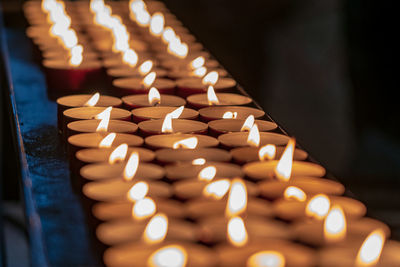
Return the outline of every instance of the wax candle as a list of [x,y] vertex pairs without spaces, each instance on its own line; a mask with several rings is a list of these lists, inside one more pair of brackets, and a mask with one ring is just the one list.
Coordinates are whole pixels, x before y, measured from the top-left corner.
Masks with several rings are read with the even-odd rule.
[[[154,119],[162,119],[169,113],[173,112],[177,108],[175,107],[162,106],[159,106],[155,107],[149,107],[137,108],[131,111],[133,116],[133,121],[137,122]],[[192,109],[188,108],[184,108],[179,118],[184,119],[196,119],[198,116],[198,112]]]
[[[99,125],[100,120],[81,120],[79,121],[74,121],[67,124],[67,128],[66,135],[68,137],[80,133],[92,133],[96,132]],[[107,128],[107,132],[124,133],[135,133],[139,127],[134,123],[125,121],[117,120],[110,120]]]
[[131,95],[122,97],[122,101],[123,101],[125,106],[132,109],[134,108],[147,107],[156,106],[154,105],[161,106],[167,106],[176,107],[183,106],[187,103],[186,102],[183,98],[177,96],[164,94],[161,94],[159,98],[152,103],[152,101],[149,101],[149,97],[148,94],[139,94],[135,95]]
[[228,162],[232,159],[230,153],[224,150],[215,148],[207,148],[185,149],[171,149],[167,148],[165,149],[161,149],[156,151],[156,157],[157,161],[163,164],[171,163],[184,162],[190,162],[198,158],[202,158],[207,161],[222,162]]
[[140,122],[138,126],[142,134],[146,136],[157,134],[180,133],[188,133],[201,134],[206,133],[208,128],[207,124],[197,121],[181,119],[172,119],[171,128],[163,132],[162,126],[163,126],[165,120],[160,119],[158,120],[152,120]]
[[[248,104],[252,102],[252,99],[246,96],[240,95],[241,94],[225,93],[219,93],[215,94],[215,92],[212,97],[212,98],[209,97],[208,99],[207,94],[197,94],[191,95],[187,97],[188,104],[196,108],[202,108],[210,106],[225,106],[244,105]],[[208,87],[211,88],[213,87]]]
[[[240,164],[243,164],[251,162],[260,161],[260,150],[262,146],[258,147],[240,147],[231,149],[230,152],[234,161]],[[305,151],[298,148],[296,148],[294,152],[294,157],[293,155],[294,160],[304,160],[308,157],[308,153]],[[276,160],[280,158],[282,155],[285,148],[286,147],[280,146],[275,146],[275,152],[272,158]]]
[[202,69],[196,69],[178,68],[172,69],[168,72],[167,76],[170,78],[175,80],[179,79],[183,79],[193,77],[203,77],[207,71],[215,71],[218,73],[219,77],[224,77],[228,76],[228,72],[225,69],[213,67],[214,68],[205,67]]
[[[109,148],[92,148],[79,150],[75,155],[77,160],[78,160],[85,164],[89,163],[93,163],[108,162],[111,154],[115,149],[115,147],[111,147]],[[139,158],[141,162],[149,162],[155,160],[155,153],[149,149],[138,147],[128,147],[127,152],[126,150],[126,155],[130,155],[132,152],[136,152],[139,154]]]
[[[246,120],[244,119],[220,119],[218,120],[213,120],[208,122],[210,133],[217,136],[221,134],[232,132],[238,132],[243,131],[242,129],[244,124]],[[254,123],[257,124],[259,132],[264,132],[273,130],[277,128],[277,124],[273,122],[262,120],[254,120]],[[249,128],[251,128],[251,124]],[[249,130],[248,128],[247,131]]]
[[[195,78],[185,78],[176,80],[176,83],[178,91],[178,95],[185,96],[189,96],[195,94],[199,94],[206,93],[207,91],[208,86],[207,84],[203,84],[202,79],[194,77]],[[223,92],[228,91],[236,87],[236,82],[234,79],[230,78],[220,77],[215,84],[212,84],[216,92]]]
[[[115,67],[107,69],[107,75],[111,77],[113,80],[118,78],[137,77],[143,77],[144,75],[139,72],[138,68],[134,68],[126,66],[118,66],[120,67]],[[164,77],[168,76],[168,73],[166,69],[156,67],[151,69],[151,71],[155,72],[158,78],[159,77]]]
[[259,109],[247,107],[235,106],[223,106],[219,107],[208,107],[200,109],[199,112],[202,119],[203,120],[208,122],[208,121],[221,119],[225,118],[230,119],[246,119],[249,115],[253,115],[256,119],[264,116],[265,112]]
[[[250,146],[248,139],[249,139],[249,132],[235,132],[231,133],[228,133],[218,136],[218,139],[223,146],[230,148]],[[289,139],[289,137],[285,135],[281,134],[266,132],[259,132],[260,139],[259,144],[260,147],[268,144],[279,145],[283,145],[287,143]]]
[[204,135],[188,134],[184,134],[176,133],[178,134],[159,135],[155,135],[146,137],[145,140],[146,145],[154,149],[159,148],[189,148],[187,149],[196,148],[216,147],[219,143],[217,139],[209,136]]
[[166,94],[174,94],[175,89],[176,85],[174,81],[168,79],[162,78],[156,78],[154,82],[147,86],[143,84],[143,78],[132,77],[134,78],[118,78],[113,81],[113,85],[119,94],[124,96],[134,94],[140,94],[147,93],[151,86],[156,87],[161,93]]

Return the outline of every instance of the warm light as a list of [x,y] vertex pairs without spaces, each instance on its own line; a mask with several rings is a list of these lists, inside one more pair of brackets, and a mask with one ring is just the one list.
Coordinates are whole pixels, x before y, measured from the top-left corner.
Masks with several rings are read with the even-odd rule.
[[162,242],[164,240],[168,230],[168,219],[166,215],[162,213],[159,213],[152,217],[152,218],[147,225],[143,234],[143,240],[148,244],[153,244]]
[[83,49],[82,45],[75,45],[70,51],[70,59],[69,64],[73,66],[78,66],[82,63],[83,57],[82,52],[83,54]]
[[128,149],[128,145],[126,144],[121,144],[113,150],[109,157],[109,164],[113,164],[118,161],[123,161],[126,157],[126,156]]
[[148,266],[151,267],[185,267],[187,262],[187,254],[185,250],[182,246],[176,245],[169,245],[164,247],[163,247],[154,252],[149,258],[148,261]]
[[96,119],[100,119],[100,121],[97,128],[96,127],[96,132],[107,131],[110,118],[112,107],[109,107],[104,110],[104,111],[100,113],[95,116]]
[[182,148],[189,149],[195,149],[197,146],[198,142],[198,138],[196,137],[191,137],[177,141],[173,144],[173,148],[176,149]]
[[161,132],[164,133],[171,133],[173,132],[172,123],[172,117],[171,113],[168,113],[165,117],[165,118],[162,125]]
[[385,237],[384,233],[381,229],[377,229],[368,235],[368,236],[363,243],[358,253],[356,260],[356,266],[362,267],[370,266],[374,266],[379,260],[385,241]]
[[206,75],[204,77],[202,80],[202,83],[205,85],[215,85],[217,83],[219,76],[218,72],[216,71],[212,71],[210,72]]
[[249,115],[246,119],[242,126],[240,131],[250,131],[254,124],[255,120],[254,115]]
[[206,186],[203,190],[203,195],[208,196],[206,197],[211,197],[217,200],[223,198],[228,191],[230,186],[230,181],[227,179],[221,179],[223,180],[214,181],[207,185]]
[[274,172],[277,178],[282,181],[289,181],[289,180],[291,176],[293,160],[293,156],[295,147],[295,139],[291,138],[288,143],[277,165],[274,170]]
[[190,62],[189,64],[189,68],[194,69],[192,70],[202,67],[205,63],[205,58],[202,56],[200,56]]
[[153,62],[151,60],[147,60],[145,61],[138,67],[138,71],[140,74],[144,76],[145,75],[150,72],[153,67]]
[[236,119],[237,117],[237,112],[234,112],[228,111],[224,113],[222,117],[224,119]]
[[171,119],[178,119],[181,115],[184,109],[184,106],[182,106],[169,113],[171,115]]
[[246,186],[242,180],[242,179],[237,178],[232,181],[230,190],[228,198],[227,205],[225,212],[226,216],[229,217],[235,216],[240,214],[246,210],[247,204],[247,191]]
[[285,259],[283,255],[277,251],[260,251],[250,256],[247,261],[247,267],[284,267],[285,265]]
[[159,92],[155,87],[151,87],[148,94],[148,100],[149,104],[153,106],[157,104],[160,104],[161,100],[161,97]]
[[168,47],[168,52],[173,55],[182,59],[186,57],[189,51],[188,45],[186,43],[182,43],[178,37],[175,38],[169,42]]
[[266,159],[271,160],[275,158],[276,152],[276,146],[271,144],[267,144],[267,145],[261,147],[258,153],[258,158],[259,156],[260,161],[262,161]]
[[132,180],[136,173],[139,165],[139,156],[138,152],[132,152],[124,169],[123,175],[125,180],[130,181],[128,180]]
[[239,247],[243,246],[247,243],[248,239],[247,231],[244,223],[242,219],[242,218],[235,216],[229,220],[227,229],[228,233],[228,238],[232,245]]
[[111,147],[113,142],[116,137],[116,133],[109,133],[108,135],[101,140],[99,144],[99,148],[107,148]]
[[156,78],[156,73],[154,72],[150,72],[149,74],[145,76],[142,82],[142,84],[146,87],[150,87],[154,82]]
[[253,124],[253,125],[250,130],[248,135],[247,142],[250,146],[257,147],[260,145],[260,135],[257,124]]
[[218,105],[219,103],[219,101],[217,97],[214,89],[213,86],[210,85],[208,88],[207,93],[208,104],[211,105]]
[[322,194],[318,194],[311,198],[306,207],[306,214],[311,217],[322,220],[328,213],[330,208],[330,201],[328,197],[326,195]]
[[136,202],[142,199],[147,195],[149,188],[148,184],[145,182],[138,182],[132,186],[128,192],[127,195],[128,200],[135,202]]
[[156,209],[156,205],[154,201],[150,198],[149,197],[145,197],[145,198],[138,200],[134,205],[132,211],[132,215],[134,218],[139,220],[147,218],[151,216],[155,213]]
[[127,49],[123,54],[122,61],[127,64],[131,67],[135,67],[137,64],[139,59],[137,54],[134,50],[130,49]]
[[294,200],[298,201],[303,202],[306,200],[306,196],[305,192],[301,189],[295,186],[290,186],[286,188],[284,192],[284,198],[288,200]]
[[215,166],[209,166],[204,168],[199,172],[198,177],[198,179],[202,181],[211,181],[216,175],[217,170]]
[[174,30],[170,27],[165,27],[163,32],[162,35],[162,39],[165,44],[169,43],[175,39],[176,39],[176,35]]
[[92,107],[96,105],[99,100],[100,96],[100,95],[97,91],[96,93],[92,95],[89,99],[83,106],[88,107]]
[[343,210],[340,206],[336,205],[334,205],[329,212],[325,219],[324,224],[324,236],[326,241],[329,242],[337,242],[343,240],[346,236],[346,231],[347,229],[345,216]]
[[206,162],[207,161],[203,158],[196,158],[198,159],[194,159],[192,162],[192,165],[204,165]]
[[155,12],[151,18],[150,25],[150,32],[152,35],[159,36],[162,34],[164,28],[165,20],[163,14],[159,12]]
[[192,76],[198,77],[200,78],[204,76],[207,72],[207,68],[203,66],[203,67],[198,68],[194,70],[189,74]]

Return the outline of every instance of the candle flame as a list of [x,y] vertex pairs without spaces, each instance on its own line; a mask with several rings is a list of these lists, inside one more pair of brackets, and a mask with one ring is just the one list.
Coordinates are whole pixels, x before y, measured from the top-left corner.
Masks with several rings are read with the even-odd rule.
[[242,218],[236,216],[234,217],[233,217],[229,220],[227,230],[228,234],[228,238],[231,244],[237,247],[241,247],[245,245],[247,243],[248,239],[247,231],[244,223],[242,219]]
[[178,119],[181,115],[184,109],[184,106],[182,106],[169,113],[171,115],[171,119]]
[[249,115],[246,119],[242,126],[240,131],[250,131],[251,129],[254,124],[255,120],[254,115]]
[[112,146],[112,144],[116,137],[116,133],[110,133],[105,137],[103,138],[99,144],[99,148],[108,148]]
[[236,216],[242,213],[246,210],[247,204],[247,191],[246,186],[241,178],[237,178],[232,181],[225,212],[226,217],[231,217]]
[[203,158],[196,158],[198,159],[194,159],[192,162],[192,165],[204,165],[206,162],[207,161]]
[[162,35],[162,40],[165,44],[169,43],[175,39],[176,39],[176,35],[174,30],[170,27],[165,27],[163,32]]
[[131,67],[135,67],[137,64],[139,59],[137,53],[132,49],[126,49],[128,50],[124,51],[122,58],[122,61],[127,64]]
[[237,117],[237,112],[234,112],[228,111],[224,113],[222,117],[224,119],[236,119]]
[[146,182],[140,181],[142,182],[138,182],[131,187],[127,194],[128,201],[129,200],[133,202],[136,202],[140,200],[145,198],[148,192],[149,188],[148,184]]
[[215,166],[209,166],[204,168],[199,172],[198,177],[198,179],[202,181],[211,181],[216,175],[217,170]]
[[145,61],[140,65],[138,69],[139,73],[143,76],[150,72],[153,67],[153,63],[152,60],[147,60]]
[[316,195],[310,199],[306,207],[306,214],[311,217],[321,220],[328,214],[330,207],[330,201],[328,197],[324,194],[318,194]]
[[291,176],[293,161],[293,157],[295,146],[295,139],[291,138],[288,143],[277,165],[274,170],[275,174],[278,179],[278,180],[285,181],[289,181],[289,180]]
[[198,143],[198,138],[196,137],[191,137],[177,141],[173,144],[173,149],[185,148],[186,149],[195,149],[197,147]]
[[147,10],[146,4],[141,0],[131,0],[129,5],[130,11],[130,17],[134,20],[141,26],[145,26],[149,25],[151,18],[150,14]]
[[143,234],[143,240],[148,244],[154,244],[162,242],[165,238],[168,230],[168,219],[166,215],[162,213],[157,213],[159,214],[154,215],[147,225]]
[[230,186],[230,181],[227,179],[223,179],[221,180],[220,180],[212,182],[204,187],[203,191],[203,195],[208,196],[206,197],[211,197],[217,200],[223,198],[228,191]]
[[148,100],[149,104],[153,106],[161,103],[161,96],[158,90],[154,87],[151,87],[148,94]]
[[257,147],[260,145],[260,135],[257,124],[253,124],[253,125],[250,130],[248,135],[247,142],[250,146]]
[[128,149],[128,145],[126,144],[121,144],[113,150],[109,157],[109,164],[113,164],[118,161],[123,161],[126,157],[126,156]]
[[156,74],[155,72],[151,72],[145,76],[142,82],[142,84],[146,87],[150,87],[154,82],[156,78]]
[[205,63],[205,58],[202,56],[200,56],[196,58],[189,63],[189,68],[194,69],[192,70],[202,67]]
[[378,262],[380,258],[385,241],[385,237],[384,232],[380,229],[378,229],[370,233],[363,243],[358,253],[356,260],[356,266],[360,267],[373,266],[378,263]]
[[171,133],[173,132],[172,123],[172,117],[171,113],[168,113],[165,117],[165,118],[162,125],[161,132],[164,133]]
[[148,262],[148,266],[151,267],[185,267],[187,262],[187,255],[186,251],[182,246],[176,245],[169,245],[161,248],[156,251],[149,257]]
[[83,59],[83,54],[82,56],[83,50],[83,49],[82,45],[77,45],[70,49],[70,59],[69,64],[73,66],[78,66],[82,63]]
[[83,106],[87,107],[91,107],[95,106],[98,102],[100,98],[100,95],[97,91],[96,93],[92,95],[89,99]]
[[215,85],[217,83],[219,76],[219,75],[217,71],[213,71],[209,72],[207,75],[206,74],[202,80],[203,85]]
[[110,118],[112,107],[109,107],[104,110],[104,111],[100,113],[95,116],[96,119],[100,119],[100,121],[97,128],[96,127],[96,132],[100,132],[102,131],[106,132],[108,128]]
[[207,73],[207,68],[203,66],[204,67],[200,67],[192,71],[190,74],[192,76],[201,78],[202,77]]
[[326,241],[329,242],[336,242],[341,241],[346,238],[346,228],[347,230],[345,216],[343,210],[340,206],[336,205],[334,205],[329,212],[325,219],[324,224],[324,236]]
[[173,55],[177,57],[182,59],[186,58],[187,55],[189,51],[188,45],[186,43],[182,43],[178,37],[176,37],[170,41],[168,45],[168,52]]
[[138,200],[134,205],[132,211],[132,215],[135,219],[140,220],[142,220],[151,216],[156,212],[156,205],[154,201],[150,198],[149,197],[145,197],[145,198]]
[[261,161],[268,159],[266,160],[271,160],[275,158],[276,152],[276,146],[271,144],[267,144],[267,145],[261,147],[258,153],[258,156],[260,160]]
[[219,103],[219,101],[214,89],[212,85],[211,84],[208,88],[207,93],[208,104],[211,105],[218,105]]
[[280,252],[276,251],[260,251],[250,256],[247,261],[247,267],[285,267],[285,258]]
[[286,188],[284,192],[284,198],[288,200],[294,200],[298,201],[303,202],[306,200],[306,195],[304,191],[298,187],[294,186],[290,186]]
[[162,33],[164,29],[165,20],[163,14],[159,12],[155,12],[151,18],[150,23],[150,27],[149,29],[151,34],[155,36],[160,36]]
[[132,152],[124,169],[123,175],[125,180],[128,181],[132,180],[136,173],[139,166],[139,156],[138,152]]

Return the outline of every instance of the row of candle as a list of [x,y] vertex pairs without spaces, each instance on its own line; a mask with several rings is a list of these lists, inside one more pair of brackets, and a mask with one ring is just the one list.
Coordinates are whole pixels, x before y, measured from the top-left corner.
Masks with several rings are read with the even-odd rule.
[[[371,266],[378,262],[383,266],[399,262],[395,252],[400,244],[387,240],[382,257],[378,255],[390,231],[383,223],[363,217],[367,211],[361,202],[342,196],[345,188],[339,183],[323,178],[326,170],[319,165],[305,161],[308,153],[295,147],[295,141],[284,135],[272,132],[277,126],[272,122],[264,120],[264,111],[246,106],[252,102],[247,96],[218,92],[234,87],[236,83],[230,78],[217,78],[228,74],[202,48],[159,1],[112,2],[107,5],[101,0],[89,3],[68,3],[65,7],[80,19],[83,25],[70,23],[85,29],[95,48],[89,54],[101,56],[108,75],[112,77],[113,93],[123,98],[101,95],[73,95],[57,99],[59,129],[68,141],[71,165],[84,185],[82,189],[86,199],[90,201],[93,215],[101,223],[96,230],[97,238],[109,247],[104,254],[105,264],[111,266],[185,266],[243,266],[311,266],[317,264],[324,266],[346,266],[356,264]],[[47,24],[46,20],[26,16],[32,25]],[[41,10],[37,2],[27,2],[26,10]],[[69,65],[64,70],[75,73],[83,69]],[[289,241],[294,240],[320,248],[316,250]],[[132,33],[133,40],[117,34],[126,32]],[[111,40],[111,45],[99,46],[100,40]],[[43,1],[50,10],[52,5],[61,1]],[[163,76],[182,78],[175,81],[157,78]],[[145,65],[153,65],[147,72],[139,72]],[[123,26],[132,18],[138,25]],[[128,5],[130,14],[126,15],[122,4]],[[120,72],[130,78],[117,78]],[[176,87],[180,96],[166,94],[175,92]],[[214,69],[207,74],[202,67]],[[121,19],[115,16],[116,10],[120,11]],[[78,89],[67,84],[67,89]],[[273,220],[276,216],[284,221]],[[98,25],[92,25],[94,18]],[[69,64],[64,57],[62,62]]]

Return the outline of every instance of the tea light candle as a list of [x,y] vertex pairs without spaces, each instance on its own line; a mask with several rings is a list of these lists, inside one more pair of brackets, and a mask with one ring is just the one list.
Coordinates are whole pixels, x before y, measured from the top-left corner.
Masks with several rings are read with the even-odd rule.
[[234,117],[231,118],[238,119],[246,119],[249,115],[253,115],[256,119],[264,116],[265,112],[259,109],[249,107],[233,106],[221,106],[219,107],[208,107],[200,109],[199,112],[202,119],[202,120],[207,121],[223,119],[227,112],[228,112],[232,113]]
[[[202,94],[207,92],[208,85],[204,85],[202,82],[202,79],[193,77],[195,78],[188,78],[180,79],[176,80],[176,83],[178,91],[178,95],[185,96],[189,96],[195,94]],[[237,84],[235,80],[231,78],[220,77],[218,80],[213,86],[215,90],[215,91],[220,92],[228,91],[234,88]]]
[[217,146],[220,142],[215,138],[208,136],[204,135],[188,134],[182,134],[178,133],[176,134],[160,135],[156,135],[150,136],[145,138],[145,141],[146,145],[154,149],[161,148],[174,148],[174,144],[177,142],[190,138],[195,137],[197,140],[196,148],[200,148],[213,147]]
[[207,94],[196,94],[188,96],[187,99],[188,104],[196,108],[202,108],[210,106],[221,106],[246,105],[251,103],[252,99],[246,96],[238,94],[228,93],[219,93],[215,94],[217,100],[213,103],[209,103],[209,98],[208,100]]
[[[234,161],[240,164],[243,164],[251,162],[260,161],[259,154],[260,147],[241,147],[235,148],[230,150],[230,152]],[[296,160],[304,160],[308,157],[308,153],[306,151],[296,148],[294,152],[293,159]],[[273,159],[277,160],[280,159],[285,148],[284,146],[276,146],[276,150],[275,155]]]
[[[208,125],[204,123],[198,121],[181,119],[172,119],[172,132],[166,132],[169,133],[184,133],[203,134],[207,132]],[[151,120],[140,122],[138,126],[141,132],[144,136],[164,134],[162,131],[162,127],[164,120],[160,119],[161,120]]]
[[215,148],[207,148],[185,149],[170,149],[161,149],[156,151],[156,159],[163,164],[181,162],[185,162],[192,161],[198,158],[202,158],[207,161],[222,162],[228,162],[232,159],[230,153],[224,150]]
[[[78,160],[85,164],[92,163],[108,162],[110,155],[115,149],[115,146],[110,148],[92,148],[79,150],[75,155],[77,160]],[[126,155],[129,155],[133,152],[137,152],[139,156],[139,160],[142,162],[148,162],[153,161],[155,157],[155,153],[149,149],[138,147],[128,147]]]
[[[218,120],[213,120],[208,122],[210,132],[214,135],[218,136],[218,135],[231,132],[240,132],[246,120],[244,119],[220,119]],[[271,131],[277,128],[277,124],[273,122],[262,120],[255,120],[255,124],[257,124],[259,132],[264,132]]]
[[[74,135],[69,137],[68,140],[69,145],[76,150],[83,148],[97,148],[101,147],[101,142],[111,133],[105,132],[97,132],[95,133],[86,133]],[[125,143],[129,146],[133,147],[137,146],[141,146],[143,143],[143,138],[132,134],[116,133],[114,138],[112,138],[111,144],[103,146],[104,147],[115,147]]]
[[[140,94],[136,95],[131,95],[122,97],[122,100],[127,108],[134,109],[132,108],[150,107],[155,106],[150,103],[149,104],[148,94]],[[175,107],[184,106],[186,105],[186,101],[182,98],[177,96],[164,94],[161,94],[159,103],[155,104],[158,106],[166,106]]]
[[[107,75],[111,77],[113,80],[117,78],[138,77],[145,77],[139,72],[138,68],[134,68],[127,66],[117,66],[119,67],[114,67],[107,69]],[[168,75],[168,71],[162,68],[155,67],[150,70],[153,72],[155,72],[157,77],[165,77]]]
[[[222,145],[229,148],[240,147],[245,147],[250,146],[247,140],[248,140],[249,132],[231,132],[233,133],[228,133],[218,136],[218,139]],[[285,145],[289,141],[289,137],[285,135],[281,134],[266,132],[260,132],[260,147],[268,144],[279,145]]]
[[[172,112],[177,109],[175,108],[177,107],[160,106],[156,106],[158,107],[149,107],[137,108],[131,111],[133,116],[133,120],[136,122],[139,122],[147,120],[156,119],[160,119],[164,118],[167,114]],[[178,117],[181,119],[195,119],[197,118],[199,113],[196,111],[192,109],[188,108],[184,108],[180,116]]]
[[[132,78],[119,78],[114,80],[112,84],[118,92],[122,95],[140,94],[147,93],[150,88],[150,86],[145,86],[143,83],[143,78],[134,77]],[[163,94],[174,94],[175,89],[176,85],[174,81],[168,79],[162,78],[156,78],[154,82],[151,84],[151,87],[155,87]]]
[[[75,121],[67,124],[67,137],[80,133],[95,133],[99,124],[100,120],[81,120]],[[124,133],[135,133],[137,130],[139,126],[132,122],[117,120],[110,120],[108,125],[107,132]]]
[[[196,77],[196,76],[194,72],[195,70],[183,68],[175,68],[177,69],[172,69],[168,72],[167,76],[170,78],[175,80],[180,79],[191,78]],[[228,72],[224,69],[220,68],[206,68],[205,71],[215,71],[218,73],[219,77],[224,77],[228,76]]]

